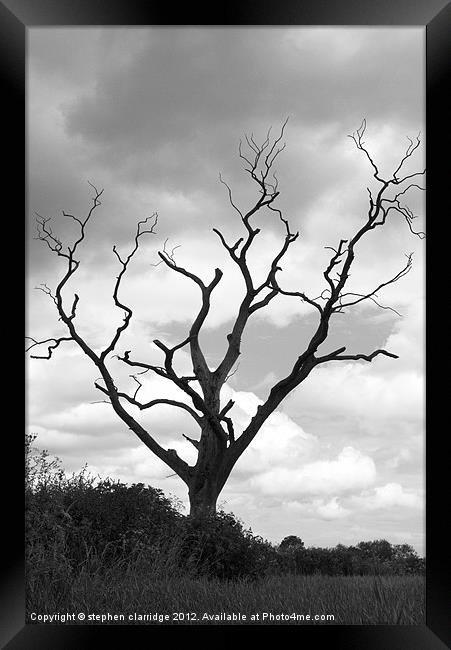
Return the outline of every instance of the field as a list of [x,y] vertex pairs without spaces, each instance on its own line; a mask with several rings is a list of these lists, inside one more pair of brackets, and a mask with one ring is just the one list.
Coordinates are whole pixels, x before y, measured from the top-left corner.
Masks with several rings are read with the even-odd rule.
[[[83,613],[87,616],[83,621],[74,620],[71,624],[193,624],[290,624],[425,624],[424,578],[420,576],[272,576],[251,582],[246,580],[222,581],[204,578],[155,578],[141,574],[112,571],[107,575],[99,577],[82,573],[74,582],[50,586],[37,592],[28,607],[28,622],[33,622],[29,615],[33,612],[50,615],[56,612]],[[116,615],[124,615],[115,621],[108,618]],[[326,619],[327,615],[333,615],[333,620]],[[89,619],[90,614],[99,617]],[[58,624],[65,621],[53,620]]]

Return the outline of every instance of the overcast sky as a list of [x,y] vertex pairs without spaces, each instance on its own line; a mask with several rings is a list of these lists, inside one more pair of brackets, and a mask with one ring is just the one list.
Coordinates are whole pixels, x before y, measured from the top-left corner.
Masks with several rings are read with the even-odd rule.
[[[234,241],[244,233],[236,213],[230,206],[218,173],[232,186],[236,202],[245,209],[256,196],[238,156],[238,142],[248,132],[262,142],[270,125],[276,134],[287,116],[286,148],[276,162],[280,193],[277,204],[300,235],[283,264],[279,279],[285,288],[317,294],[325,288],[322,274],[334,246],[364,222],[368,208],[367,187],[376,188],[371,167],[348,136],[367,119],[366,143],[385,174],[391,176],[409,143],[424,127],[424,28],[313,28],[32,28],[28,30],[28,287],[29,335],[44,338],[64,333],[50,299],[32,288],[44,282],[54,289],[64,265],[40,242],[34,241],[33,212],[54,217],[53,229],[68,244],[78,235],[73,223],[61,216],[61,209],[83,216],[89,208],[92,193],[88,180],[105,191],[80,252],[82,264],[66,295],[80,294],[76,323],[94,349],[106,346],[123,315],[112,303],[112,286],[119,267],[111,249],[129,252],[137,221],[158,211],[158,232],[144,240],[123,284],[121,296],[136,314],[117,351],[132,350],[134,358],[161,363],[160,351],[151,343],[157,337],[172,345],[184,338],[199,305],[198,290],[189,280],[156,263],[165,240],[176,250],[176,261],[209,282],[217,265],[224,271],[201,340],[210,366],[216,367],[243,291],[242,280],[212,230],[216,226]],[[256,533],[277,543],[288,534],[300,535],[307,545],[333,546],[380,538],[411,545],[424,553],[424,283],[423,242],[411,235],[405,221],[393,212],[388,222],[360,245],[348,289],[361,294],[393,276],[406,264],[404,254],[414,251],[414,268],[404,279],[380,292],[379,301],[399,311],[402,317],[369,302],[335,318],[323,352],[345,345],[349,353],[369,353],[381,347],[401,357],[323,364],[279,407],[237,463],[218,503],[241,518]],[[93,473],[155,486],[186,501],[186,486],[134,436],[105,403],[91,403],[103,398],[93,383],[99,372],[74,344],[61,344],[51,361],[28,362],[28,423],[39,444],[60,457],[68,471],[79,470],[86,462]],[[243,340],[240,365],[223,392],[224,402],[234,397],[233,417],[238,431],[246,425],[274,382],[288,372],[316,327],[317,314],[298,300],[280,297],[252,317]],[[183,411],[162,405],[137,416],[165,448],[173,448],[191,464],[196,450],[181,436],[197,433]],[[257,223],[262,229],[251,264],[257,278],[282,241],[281,224],[266,214]],[[149,398],[175,395],[162,379],[145,376],[142,389]],[[133,390],[133,381],[118,360],[109,364],[122,388]],[[408,201],[423,229],[423,192],[413,190]],[[423,146],[406,171],[424,169]],[[178,368],[191,372],[187,351],[179,351]]]

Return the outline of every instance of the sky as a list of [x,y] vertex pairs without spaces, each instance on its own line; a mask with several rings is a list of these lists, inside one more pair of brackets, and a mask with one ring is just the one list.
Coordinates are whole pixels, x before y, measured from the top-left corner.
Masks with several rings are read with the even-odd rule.
[[[28,28],[27,118],[28,152],[27,324],[29,335],[39,340],[66,334],[50,298],[34,288],[45,282],[53,290],[64,272],[63,262],[35,237],[35,215],[52,216],[52,229],[67,244],[78,236],[75,223],[61,214],[87,215],[93,193],[88,181],[105,190],[80,249],[81,264],[65,295],[69,305],[76,290],[80,297],[75,323],[94,349],[102,349],[123,319],[111,296],[119,262],[112,252],[113,244],[125,255],[130,251],[138,221],[158,212],[157,232],[144,238],[121,286],[121,298],[134,309],[134,319],[116,348],[150,363],[162,363],[161,352],[151,343],[157,337],[172,346],[184,338],[200,305],[197,287],[159,262],[158,250],[175,248],[176,262],[210,282],[217,266],[225,273],[212,298],[212,307],[200,338],[210,368],[218,365],[243,291],[243,281],[212,229],[218,227],[231,242],[243,235],[243,228],[218,174],[231,186],[235,202],[244,209],[258,197],[237,153],[246,133],[263,143],[269,127],[276,136],[286,118],[285,148],[276,161],[280,194],[276,203],[299,236],[284,259],[278,280],[285,289],[317,295],[323,290],[331,246],[352,235],[367,218],[368,188],[377,188],[369,162],[348,136],[366,119],[365,142],[384,175],[391,177],[412,138],[424,130],[424,28],[295,28],[144,27],[138,28]],[[307,546],[330,546],[384,538],[395,544],[407,543],[424,554],[424,242],[412,234],[401,216],[393,212],[385,225],[360,244],[347,289],[366,293],[396,274],[406,263],[405,255],[413,251],[413,268],[407,276],[378,293],[378,300],[401,314],[366,301],[335,317],[323,353],[346,344],[348,354],[369,353],[382,347],[400,357],[323,363],[276,410],[237,463],[218,501],[220,507],[238,516],[253,532],[277,544],[288,534],[301,536]],[[120,421],[94,385],[97,369],[74,343],[62,343],[50,361],[30,359],[27,364],[27,421],[29,431],[37,434],[36,445],[60,457],[67,472],[78,471],[86,464],[93,474],[152,485],[188,504],[185,484]],[[316,310],[291,297],[280,297],[252,316],[243,338],[239,367],[223,388],[222,399],[236,401],[231,414],[238,432],[244,428],[275,382],[287,373],[316,328]],[[181,435],[197,435],[191,419],[183,410],[160,405],[136,416],[163,447],[172,448],[191,465],[195,462],[195,449]],[[268,211],[254,222],[262,229],[249,265],[258,279],[281,244],[284,230]],[[144,375],[142,398],[179,397],[166,380]],[[404,198],[417,217],[415,228],[424,230],[424,193],[414,188]],[[122,389],[135,391],[128,368],[113,358],[108,365]],[[406,164],[406,173],[424,170],[424,146]],[[190,361],[185,349],[178,351],[176,367],[190,374]]]

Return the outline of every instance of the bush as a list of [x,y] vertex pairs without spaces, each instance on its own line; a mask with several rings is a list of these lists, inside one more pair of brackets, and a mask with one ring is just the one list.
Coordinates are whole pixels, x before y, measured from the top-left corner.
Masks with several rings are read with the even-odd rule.
[[51,459],[46,450],[38,452],[32,447],[35,436],[28,436],[26,440],[26,477],[25,494],[27,582],[30,595],[44,583],[51,586],[52,592],[67,588],[71,579],[83,572],[104,573],[119,563],[124,564],[145,553],[151,553],[158,539],[163,535],[169,538],[175,533],[180,515],[172,501],[163,495],[163,491],[141,484],[128,485],[109,479],[97,480],[84,469],[77,474],[66,475],[58,458]]
[[253,535],[251,530],[245,530],[242,523],[234,515],[220,511],[215,515],[207,517],[194,519],[190,517],[184,518],[179,525],[180,533],[183,539],[182,550],[182,560],[187,568],[196,567],[198,573],[221,579],[245,578],[254,579],[267,573],[276,556],[274,548],[260,537]]
[[276,556],[273,546],[243,528],[242,524],[234,515],[221,512],[214,516],[198,519],[182,516],[174,504],[161,490],[139,483],[130,486],[110,479],[96,479],[84,469],[77,474],[67,477],[58,458],[51,459],[47,451],[36,452],[32,447],[35,437],[29,436],[26,442],[26,503],[28,580],[30,584],[44,576],[50,577],[52,581],[67,584],[69,578],[84,572],[104,573],[119,564],[127,570],[145,571],[155,576],[168,575],[202,575],[221,579],[254,578],[267,572]]

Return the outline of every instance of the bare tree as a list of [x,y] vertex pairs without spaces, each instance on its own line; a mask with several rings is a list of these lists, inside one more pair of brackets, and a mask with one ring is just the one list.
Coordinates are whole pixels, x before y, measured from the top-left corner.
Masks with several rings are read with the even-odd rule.
[[[164,249],[158,253],[162,263],[174,272],[189,278],[200,290],[200,307],[185,339],[171,347],[158,339],[153,342],[162,352],[162,364],[158,366],[134,358],[130,350],[116,356],[133,370],[137,387],[133,394],[118,390],[108,364],[132,318],[132,310],[119,297],[122,280],[143,236],[154,233],[158,218],[155,214],[138,223],[131,252],[125,258],[113,247],[120,269],[113,291],[114,304],[124,312],[123,323],[118,326],[112,339],[100,353],[94,351],[77,329],[76,315],[79,296],[75,294],[70,307],[65,307],[62,291],[81,263],[75,257],[86,235],[87,226],[103,194],[95,188],[90,210],[84,218],[63,212],[64,216],[75,221],[79,228],[79,237],[72,246],[65,246],[52,231],[48,218],[37,215],[37,238],[46,244],[53,253],[65,260],[66,271],[53,293],[45,284],[40,287],[54,302],[60,319],[67,328],[67,336],[42,340],[30,339],[31,358],[50,359],[60,343],[74,341],[99,369],[101,377],[94,386],[104,394],[118,416],[154,454],[169,466],[188,485],[191,513],[196,516],[215,512],[217,499],[235,464],[267,420],[286,396],[301,384],[317,366],[334,361],[362,360],[370,362],[379,354],[398,359],[396,354],[383,349],[357,354],[346,354],[344,346],[326,354],[317,353],[327,338],[332,317],[366,300],[384,308],[377,300],[380,289],[398,281],[411,270],[412,254],[407,255],[406,263],[393,277],[383,280],[372,290],[360,293],[345,291],[359,242],[373,231],[386,225],[391,213],[403,217],[412,233],[423,239],[424,233],[413,229],[414,213],[402,202],[409,190],[424,189],[417,181],[426,171],[402,175],[402,169],[420,145],[420,139],[412,140],[390,178],[384,178],[363,140],[366,127],[365,120],[359,129],[350,136],[371,165],[378,190],[374,193],[368,188],[368,210],[362,223],[350,239],[341,239],[336,247],[327,247],[332,253],[323,274],[326,287],[319,296],[312,297],[301,291],[284,290],[280,283],[281,260],[300,235],[292,231],[288,221],[275,203],[279,193],[274,163],[283,149],[284,123],[278,136],[273,138],[270,130],[262,143],[258,144],[253,135],[245,137],[245,143],[240,143],[239,155],[249,176],[257,191],[257,198],[245,212],[236,205],[230,186],[220,177],[226,189],[229,201],[243,227],[243,235],[230,244],[219,229],[213,229],[222,245],[238,269],[244,281],[245,295],[237,307],[235,320],[228,336],[225,354],[216,369],[209,368],[198,338],[210,310],[210,297],[224,275],[218,267],[208,282],[177,263],[174,254]],[[235,402],[221,402],[221,390],[227,381],[240,354],[242,337],[251,316],[282,294],[312,305],[318,314],[317,326],[304,350],[296,353],[291,371],[273,385],[268,394],[240,435],[236,435],[231,412]],[[125,407],[131,405],[146,410],[161,404],[183,409],[193,418],[200,430],[199,439],[184,436],[196,449],[197,461],[192,467],[173,450],[163,448]],[[268,209],[284,230],[280,248],[268,265],[265,280],[257,284],[248,264],[248,254],[261,230],[253,222],[254,215]],[[158,398],[145,402],[139,400],[141,384],[137,373],[151,372],[171,382],[185,394],[184,401]],[[193,371],[192,376],[182,376],[174,369],[174,356],[184,347],[189,348]]]

